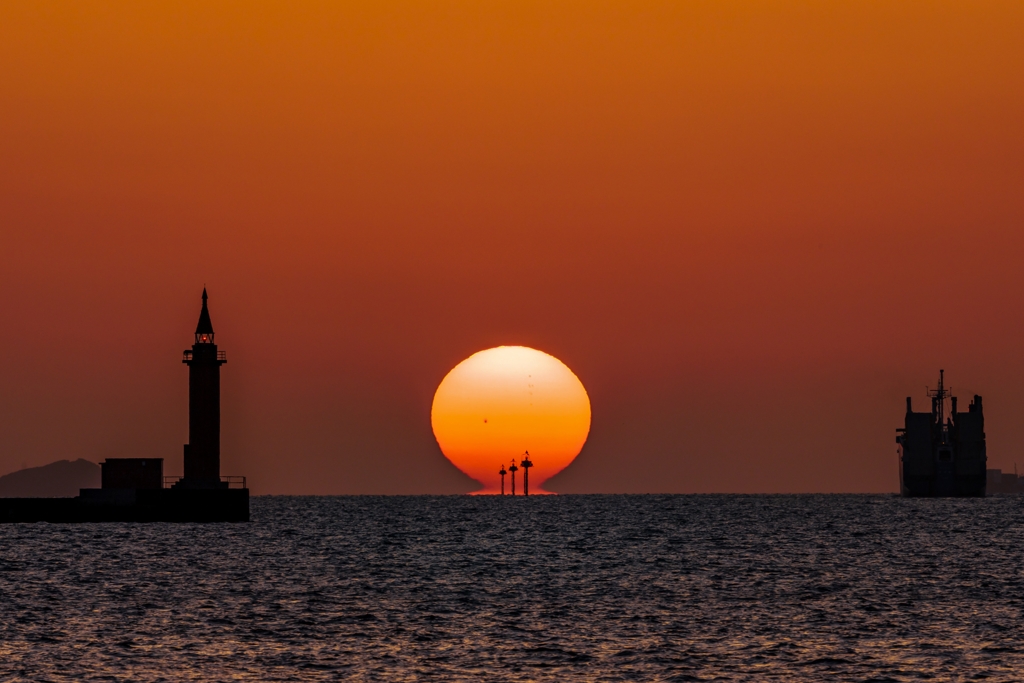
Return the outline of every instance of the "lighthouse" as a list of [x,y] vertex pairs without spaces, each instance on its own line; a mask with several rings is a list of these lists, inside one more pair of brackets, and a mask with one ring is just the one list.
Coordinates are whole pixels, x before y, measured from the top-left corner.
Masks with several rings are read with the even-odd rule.
[[177,486],[183,488],[227,488],[220,478],[220,366],[227,362],[225,351],[218,351],[208,307],[208,297],[205,287],[202,296],[202,306],[195,334],[195,340],[191,350],[184,351],[182,362],[189,367],[189,443],[184,445],[184,476]]
[[501,468],[498,472],[501,478],[501,495],[505,495],[505,486],[504,479],[507,472],[503,464],[502,463]]
[[226,363],[225,353],[217,349],[208,307],[208,295],[203,289],[202,306],[192,348],[183,352],[183,361],[189,368],[189,443],[184,445],[184,476],[168,487],[172,477],[163,477],[163,459],[150,457],[130,458],[108,458],[101,465],[101,488],[82,488],[77,498],[0,498],[0,522],[94,523],[99,522],[245,522],[249,520],[249,491],[245,476],[220,476],[220,366]]

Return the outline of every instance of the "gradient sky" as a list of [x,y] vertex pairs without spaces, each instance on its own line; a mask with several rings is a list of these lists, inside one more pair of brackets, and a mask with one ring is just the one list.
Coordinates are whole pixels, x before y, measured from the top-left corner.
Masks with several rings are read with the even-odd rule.
[[958,395],[984,394],[990,467],[1024,466],[1024,5],[1019,2],[635,2],[565,1],[56,3],[0,3],[0,285],[3,291],[0,379],[0,473],[64,458],[165,457],[167,473],[179,473],[187,428],[187,371],[179,359],[191,340],[205,283],[219,343],[230,359],[223,371],[223,473],[248,475],[254,493],[455,493],[475,487],[441,456],[430,430],[430,398],[446,372],[475,351],[502,344],[526,344],[557,356],[583,380],[594,407],[590,439],[577,461],[547,486],[559,492],[710,492],[895,491],[898,487],[894,435],[910,393],[921,407],[940,366]]

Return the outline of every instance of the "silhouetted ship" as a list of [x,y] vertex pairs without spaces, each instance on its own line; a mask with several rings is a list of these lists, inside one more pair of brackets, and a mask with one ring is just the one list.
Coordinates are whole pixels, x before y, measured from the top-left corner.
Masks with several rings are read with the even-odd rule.
[[249,493],[244,477],[221,477],[220,469],[220,366],[227,362],[225,352],[217,350],[204,288],[200,316],[192,348],[184,352],[183,363],[189,367],[189,443],[184,446],[184,477],[178,478],[164,477],[162,458],[130,458],[108,459],[101,464],[101,489],[80,489],[79,496],[72,498],[0,498],[0,522],[240,522],[249,520]]
[[[941,369],[938,389],[927,392],[932,401],[931,412],[912,412],[911,397],[907,397],[907,409],[904,428],[897,430],[901,492],[904,497],[935,497],[939,496],[982,497],[986,495],[986,469],[987,459],[981,396],[975,395],[966,412],[957,412],[957,400],[944,385],[944,373]],[[950,416],[946,419],[945,404],[948,397],[951,403]]]

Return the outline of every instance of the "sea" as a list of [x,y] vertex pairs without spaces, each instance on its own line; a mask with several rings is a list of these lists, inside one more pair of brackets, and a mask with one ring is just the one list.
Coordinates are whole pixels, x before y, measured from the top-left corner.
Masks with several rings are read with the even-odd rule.
[[556,496],[254,497],[250,524],[0,524],[0,681],[1022,681],[1024,672],[1024,497],[996,496],[980,499],[904,499],[891,495],[562,495]]

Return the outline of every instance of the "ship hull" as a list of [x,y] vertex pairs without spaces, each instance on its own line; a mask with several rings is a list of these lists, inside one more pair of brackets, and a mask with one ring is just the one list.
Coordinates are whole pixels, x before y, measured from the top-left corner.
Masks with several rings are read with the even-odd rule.
[[914,478],[910,479],[903,479],[901,483],[901,493],[903,497],[986,497],[986,481],[982,477],[980,482],[973,478],[968,480],[942,481],[937,479],[921,478]]
[[982,497],[986,496],[987,478],[984,468],[984,460],[980,463],[966,462],[944,462],[940,460],[931,464],[931,474],[912,476],[906,470],[905,461],[901,462],[900,474],[901,494],[905,497]]

